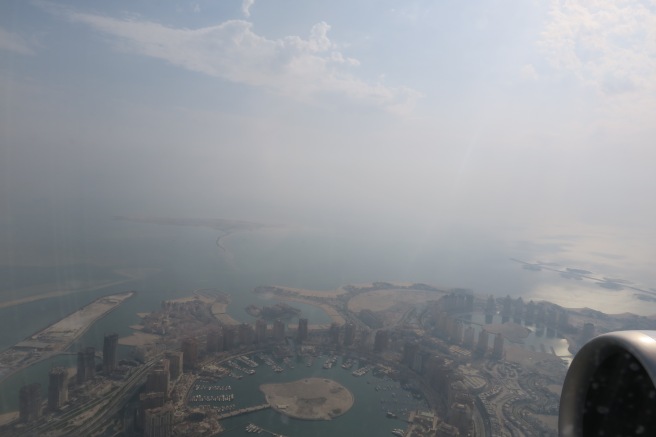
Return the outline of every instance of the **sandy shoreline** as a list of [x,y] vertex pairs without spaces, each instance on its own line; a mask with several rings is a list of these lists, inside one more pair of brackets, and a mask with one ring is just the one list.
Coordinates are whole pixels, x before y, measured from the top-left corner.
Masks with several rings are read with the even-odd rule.
[[216,298],[208,296],[198,292],[194,292],[194,294],[190,296],[183,297],[175,299],[170,299],[166,302],[177,303],[183,303],[196,301],[200,301],[204,303],[211,304],[215,302]]
[[399,303],[409,305],[421,304],[432,300],[436,300],[443,296],[444,292],[436,291],[405,289],[380,289],[378,290],[373,290],[358,294],[349,300],[347,305],[349,310],[355,313],[365,309],[375,312],[388,310]]
[[[28,337],[0,354],[4,365],[0,369],[0,383],[16,372],[62,352],[81,336],[97,321],[115,309],[136,293],[131,291],[102,297],[97,299],[63,318],[44,329]],[[38,350],[42,352],[35,353]]]
[[[113,286],[124,284],[132,281],[135,279],[126,279],[107,283],[102,283],[94,286],[75,289],[69,289],[43,293],[12,300],[0,302],[0,308],[5,308],[51,298],[65,296],[71,294],[79,293],[87,291],[94,291]],[[16,290],[17,294],[21,294],[21,290]]]
[[263,384],[259,388],[265,395],[267,401],[274,410],[289,417],[306,420],[330,420],[345,413],[353,406],[354,398],[351,392],[344,386],[333,380],[321,378],[307,378],[287,383]]
[[334,290],[328,290],[324,291],[318,290],[303,289],[281,286],[272,286],[275,288],[283,291],[284,293],[295,294],[299,296],[313,297],[316,298],[335,298],[339,296],[348,293],[343,287],[338,288]]
[[278,300],[293,302],[297,302],[321,308],[331,319],[335,323],[341,326],[345,324],[346,322],[345,318],[333,307],[331,305],[310,300],[297,297],[282,295],[275,295],[275,299]]
[[225,325],[237,325],[240,323],[230,316],[227,312],[228,303],[224,302],[215,302],[211,308],[212,315],[221,323]]
[[147,333],[137,330],[130,335],[125,337],[121,337],[118,342],[121,345],[139,347],[143,347],[148,345],[157,343],[162,337],[158,335],[154,334]]
[[11,294],[16,295],[22,295],[29,294],[26,297],[0,302],[0,308],[5,308],[46,299],[65,296],[71,294],[94,291],[109,287],[128,283],[138,279],[144,278],[161,270],[154,268],[147,268],[141,269],[137,268],[135,269],[117,269],[115,272],[127,278],[114,281],[97,281],[93,285],[77,288],[71,288],[63,290],[51,291],[46,290],[53,288],[52,284],[41,285],[30,287],[11,290]]

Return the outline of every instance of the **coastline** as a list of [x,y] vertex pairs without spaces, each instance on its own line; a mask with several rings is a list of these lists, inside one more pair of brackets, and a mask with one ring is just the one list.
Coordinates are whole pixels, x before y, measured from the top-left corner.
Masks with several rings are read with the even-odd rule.
[[340,287],[334,290],[328,290],[324,291],[318,290],[303,289],[276,285],[271,287],[271,288],[279,291],[276,294],[277,295],[283,294],[288,295],[290,294],[300,296],[319,298],[336,298],[348,292],[343,288],[345,287]]
[[[293,302],[297,302],[321,308],[331,319],[332,321],[340,326],[344,325],[346,323],[346,319],[332,306],[328,304],[315,301],[298,297],[289,296],[281,295],[276,295],[274,299],[279,300]],[[323,325],[312,325],[315,326],[325,326]]]
[[231,317],[227,312],[227,308],[230,302],[216,302],[212,304],[211,310],[212,314],[221,324],[228,325],[238,325],[240,322]]
[[94,291],[113,286],[125,284],[134,281],[134,278],[130,278],[121,280],[78,289],[72,289],[62,290],[28,296],[27,297],[0,302],[0,308],[6,308],[20,305],[41,300],[64,296],[77,293]]
[[15,289],[10,292],[16,295],[29,294],[25,297],[0,302],[0,309],[16,306],[36,301],[79,293],[96,291],[105,288],[129,283],[141,279],[158,272],[161,269],[153,268],[126,268],[113,270],[118,274],[126,278],[108,282],[104,281],[90,286],[48,292],[36,293],[31,293],[38,290],[44,290],[50,288],[51,284],[41,285],[33,287]]
[[1,353],[0,360],[3,364],[0,367],[0,384],[12,375],[39,362],[63,353],[68,347],[89,330],[93,324],[117,308],[127,300],[135,295],[135,290],[101,297],[71,313],[42,330],[31,335]]

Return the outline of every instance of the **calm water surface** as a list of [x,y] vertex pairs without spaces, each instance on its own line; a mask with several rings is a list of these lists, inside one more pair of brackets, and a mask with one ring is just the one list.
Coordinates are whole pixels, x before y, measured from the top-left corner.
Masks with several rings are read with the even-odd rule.
[[[103,335],[109,331],[127,335],[132,331],[127,327],[140,321],[135,313],[152,311],[159,308],[161,301],[190,295],[194,289],[214,288],[230,294],[232,301],[228,312],[239,321],[254,321],[243,309],[249,304],[266,305],[273,302],[252,293],[254,288],[261,285],[277,285],[324,290],[331,290],[345,284],[378,281],[424,282],[447,288],[465,287],[483,295],[491,294],[530,297],[546,283],[551,284],[548,299],[565,306],[572,293],[571,287],[575,286],[596,297],[588,301],[590,308],[600,303],[612,304],[613,295],[626,304],[627,299],[615,292],[601,290],[593,284],[575,283],[546,272],[528,272],[509,258],[527,258],[530,254],[510,250],[498,241],[461,235],[443,236],[426,241],[407,237],[310,229],[271,229],[230,235],[222,240],[223,249],[215,244],[221,233],[210,229],[111,221],[106,224],[107,235],[83,243],[114,262],[115,267],[157,267],[160,273],[131,283],[0,309],[0,349],[4,349],[47,326],[100,296],[132,289],[139,292],[136,296],[95,324],[70,350],[76,352],[82,344],[101,348]],[[29,382],[38,382],[47,387],[47,371],[51,366],[70,363],[70,356],[44,362],[16,374],[0,387],[0,411],[16,410],[18,387]],[[53,290],[61,289],[78,275],[84,281],[94,274],[110,277],[106,270],[76,268],[67,270],[66,282],[53,284]],[[316,307],[294,303],[312,323],[330,323],[328,316]],[[537,347],[542,343],[560,353],[563,347],[559,339],[536,338],[532,333],[527,342]],[[635,301],[635,312],[645,312],[645,302]],[[29,271],[22,271],[19,280],[29,281]],[[599,292],[610,298],[599,299]],[[34,274],[44,275],[42,268]],[[5,292],[4,299],[13,297]]]

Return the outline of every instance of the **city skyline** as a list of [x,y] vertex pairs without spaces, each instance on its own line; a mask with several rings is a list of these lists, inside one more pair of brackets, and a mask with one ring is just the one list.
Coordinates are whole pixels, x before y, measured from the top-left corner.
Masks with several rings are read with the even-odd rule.
[[241,434],[447,436],[556,435],[560,395],[568,366],[613,330],[652,330],[656,319],[656,206],[648,194],[655,185],[656,42],[656,8],[652,1],[514,0],[507,2],[349,1],[195,0],[172,2],[10,0],[0,3],[0,291],[0,434],[107,435]]

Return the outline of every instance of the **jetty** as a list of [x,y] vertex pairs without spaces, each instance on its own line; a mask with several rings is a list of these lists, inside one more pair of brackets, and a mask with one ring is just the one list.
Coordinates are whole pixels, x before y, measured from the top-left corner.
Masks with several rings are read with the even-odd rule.
[[230,411],[220,415],[216,419],[221,420],[233,417],[258,411],[266,409],[272,406],[268,403],[258,405],[239,409]]

